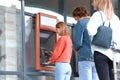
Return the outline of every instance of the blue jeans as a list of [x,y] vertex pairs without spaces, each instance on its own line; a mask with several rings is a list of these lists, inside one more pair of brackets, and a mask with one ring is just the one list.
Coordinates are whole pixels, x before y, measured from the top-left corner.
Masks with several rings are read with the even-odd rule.
[[79,61],[78,64],[79,76],[79,80],[99,80],[98,77],[96,70],[96,68],[94,62],[90,61]]
[[70,80],[72,70],[71,69],[71,65],[68,63],[56,62],[55,65],[55,80]]

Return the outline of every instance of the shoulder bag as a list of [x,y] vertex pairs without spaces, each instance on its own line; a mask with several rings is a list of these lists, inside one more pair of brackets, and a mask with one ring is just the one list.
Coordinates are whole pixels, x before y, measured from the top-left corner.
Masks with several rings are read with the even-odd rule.
[[[103,24],[98,27],[96,35],[93,37],[92,44],[98,46],[105,48],[110,48],[112,37],[112,30],[110,26],[110,22],[109,21],[109,26],[105,26],[104,23],[104,21]],[[102,14],[100,13],[102,20],[103,21]]]

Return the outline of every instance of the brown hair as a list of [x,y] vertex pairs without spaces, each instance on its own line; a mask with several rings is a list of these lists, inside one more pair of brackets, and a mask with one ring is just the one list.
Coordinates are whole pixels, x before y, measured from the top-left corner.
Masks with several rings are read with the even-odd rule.
[[81,17],[85,17],[90,15],[86,7],[85,6],[82,6],[75,8],[73,12],[73,17],[76,17],[77,16],[81,18]]
[[62,29],[62,34],[61,32],[62,36],[66,35],[70,35],[70,33],[67,25],[63,22],[59,22],[56,24],[56,28],[58,28]]
[[114,11],[113,7],[112,2],[111,0],[92,0],[92,4],[94,8],[94,9],[103,11],[105,14],[107,19],[111,19],[113,15]]

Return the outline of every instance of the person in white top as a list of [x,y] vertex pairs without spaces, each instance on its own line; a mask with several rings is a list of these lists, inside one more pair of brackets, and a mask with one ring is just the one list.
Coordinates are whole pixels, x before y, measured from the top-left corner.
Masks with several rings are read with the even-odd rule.
[[[115,15],[113,7],[112,2],[111,0],[93,0],[92,4],[95,11],[96,9],[96,12],[94,12],[89,21],[87,25],[87,27],[90,37],[91,35],[91,40],[92,40],[94,36],[97,32],[98,27],[103,24],[104,21],[105,23],[105,25],[108,26],[109,24],[110,21],[110,27],[111,27],[113,32],[112,33],[112,41],[110,42],[115,42],[116,44],[116,46],[114,46],[115,48],[120,49],[120,36],[118,36],[120,33],[120,22],[119,18]],[[114,54],[115,54],[110,47],[110,49],[108,49],[101,47],[93,45],[91,46],[92,48],[92,50],[94,54],[94,59],[98,75],[100,80],[114,80],[113,66],[113,62]],[[120,55],[119,52],[116,58],[119,59],[120,59]],[[102,22],[101,15],[102,14],[103,21]],[[104,33],[103,34],[104,36]]]

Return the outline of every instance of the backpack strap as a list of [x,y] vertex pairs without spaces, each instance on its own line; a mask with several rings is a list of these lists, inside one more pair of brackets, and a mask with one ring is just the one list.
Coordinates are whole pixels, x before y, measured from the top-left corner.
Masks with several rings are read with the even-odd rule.
[[[103,22],[103,17],[101,12],[99,11],[103,24],[104,26],[105,22],[104,20]],[[109,28],[110,26],[110,20],[109,22]]]

